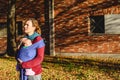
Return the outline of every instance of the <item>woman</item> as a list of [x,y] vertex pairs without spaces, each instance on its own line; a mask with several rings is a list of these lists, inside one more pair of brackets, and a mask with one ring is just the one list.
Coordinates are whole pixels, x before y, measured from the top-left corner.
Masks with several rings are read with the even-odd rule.
[[[41,64],[43,60],[44,56],[44,53],[45,45],[42,38],[40,35],[41,35],[41,30],[39,26],[38,21],[33,18],[25,20],[25,24],[24,25],[23,30],[25,34],[25,38],[27,38],[31,40],[33,45],[35,43],[36,43],[40,41],[42,42],[38,44],[41,44],[39,45],[44,44],[44,45],[41,46],[36,49],[36,54],[35,58],[32,59],[32,60],[25,62],[23,62],[19,61],[20,65],[21,65],[20,72],[20,80],[41,80],[41,75],[42,69]],[[29,69],[30,67],[35,73],[35,75],[27,75],[26,77],[25,73],[25,69]]]

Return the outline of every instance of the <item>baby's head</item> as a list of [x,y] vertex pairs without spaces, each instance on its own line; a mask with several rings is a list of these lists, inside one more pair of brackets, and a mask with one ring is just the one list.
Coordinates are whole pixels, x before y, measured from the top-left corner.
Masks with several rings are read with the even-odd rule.
[[24,46],[28,46],[32,45],[32,41],[31,40],[26,38],[22,38],[22,40],[21,40],[24,45]]

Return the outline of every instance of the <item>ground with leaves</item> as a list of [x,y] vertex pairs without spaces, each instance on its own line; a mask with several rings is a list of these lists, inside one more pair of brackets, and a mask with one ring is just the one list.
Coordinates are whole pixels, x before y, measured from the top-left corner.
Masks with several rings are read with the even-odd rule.
[[[119,59],[105,58],[107,59],[99,58],[90,58],[80,57],[79,59],[73,58],[59,57],[55,57],[45,56],[44,62],[42,63],[43,69],[42,77],[43,79],[41,80],[120,80],[120,61]],[[19,73],[15,70],[16,61],[15,60],[13,57],[3,56],[5,57],[0,57],[0,80],[18,80]]]

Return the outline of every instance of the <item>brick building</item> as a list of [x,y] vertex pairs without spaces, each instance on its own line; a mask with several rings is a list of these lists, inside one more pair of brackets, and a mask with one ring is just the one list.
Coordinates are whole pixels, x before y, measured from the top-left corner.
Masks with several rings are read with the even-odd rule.
[[56,46],[55,50],[56,52],[65,53],[85,53],[118,53],[119,55],[120,49],[120,35],[118,34],[105,34],[105,33],[98,35],[100,34],[95,34],[91,35],[90,27],[91,29],[90,22],[90,16],[101,16],[114,14],[118,14],[120,13],[120,9],[119,2],[118,0],[113,1],[109,0],[63,0],[61,1],[55,2],[55,21],[54,19],[56,37]]
[[[115,29],[119,32],[115,33],[114,27],[119,26],[118,22],[118,20],[116,23],[112,24],[113,22],[111,21],[116,21],[114,20],[119,18],[120,8],[119,3],[120,5],[120,1],[118,0],[112,0],[114,1],[108,0],[57,0],[52,3],[50,2],[46,3],[48,0],[19,0],[16,3],[16,20],[18,21],[22,21],[23,18],[30,17],[35,17],[40,23],[40,25],[42,29],[43,34],[42,35],[45,40],[46,44],[47,44],[46,49],[48,53],[52,51],[51,55],[52,54],[63,54],[63,55],[67,53],[67,55],[76,54],[80,54],[78,53],[84,54],[86,53],[91,54],[95,53],[96,54],[120,54],[120,38],[119,27]],[[6,7],[7,3],[4,1],[0,0],[1,3],[0,4],[2,4],[0,8],[1,9],[0,16],[0,21],[6,21],[6,19],[7,9],[3,9]],[[112,26],[112,28],[107,27],[105,26],[113,25],[115,24],[118,24],[118,25]],[[111,20],[111,18],[107,19],[106,16],[107,15],[109,17],[115,18],[115,19]],[[114,15],[116,15],[119,16],[117,18],[114,17]],[[110,20],[109,23],[109,25],[107,25],[108,22],[105,21]],[[50,1],[52,1],[53,0],[49,0]],[[3,4],[4,2],[4,6]]]

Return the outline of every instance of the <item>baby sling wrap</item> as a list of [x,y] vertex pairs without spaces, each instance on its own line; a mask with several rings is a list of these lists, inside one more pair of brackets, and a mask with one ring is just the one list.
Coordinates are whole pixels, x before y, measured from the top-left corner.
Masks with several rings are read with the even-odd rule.
[[[19,50],[17,58],[21,59],[24,63],[25,62],[33,59],[36,57],[36,50],[37,48],[41,48],[41,47],[45,46],[44,41],[42,40],[39,41],[33,44],[32,45],[25,48],[23,47]],[[25,69],[21,68],[20,71],[21,75],[20,73],[20,80],[27,80],[27,76],[25,74]]]

